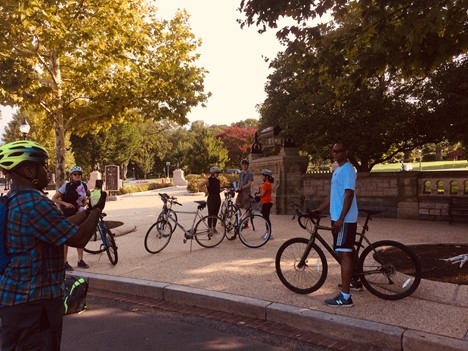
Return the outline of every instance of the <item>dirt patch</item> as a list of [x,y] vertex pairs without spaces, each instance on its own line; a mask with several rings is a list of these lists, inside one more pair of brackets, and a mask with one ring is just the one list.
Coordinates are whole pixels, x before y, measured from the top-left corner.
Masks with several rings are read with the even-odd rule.
[[465,263],[461,269],[460,267],[460,263],[454,263],[443,260],[445,259],[464,254],[468,254],[468,245],[460,244],[433,244],[431,245],[412,245],[410,246],[419,257],[422,265],[422,278],[435,281],[464,285],[468,285],[468,262]]

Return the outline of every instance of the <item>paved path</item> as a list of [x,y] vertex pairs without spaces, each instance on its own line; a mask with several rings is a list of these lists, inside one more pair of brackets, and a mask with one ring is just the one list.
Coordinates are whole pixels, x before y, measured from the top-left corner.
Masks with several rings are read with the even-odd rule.
[[[323,304],[323,300],[337,293],[337,285],[340,279],[338,264],[330,262],[328,278],[321,290],[309,295],[301,295],[291,292],[282,285],[275,272],[274,259],[277,249],[288,238],[307,235],[289,215],[272,215],[273,239],[260,249],[246,248],[239,240],[231,241],[225,240],[218,247],[211,249],[202,248],[196,242],[183,244],[182,233],[177,229],[169,245],[160,253],[153,255],[146,252],[143,242],[146,231],[154,221],[162,206],[156,191],[119,196],[117,201],[108,201],[105,210],[109,220],[123,221],[124,225],[113,230],[118,235],[119,263],[113,267],[105,255],[99,256],[86,254],[85,259],[92,267],[87,270],[75,269],[75,273],[90,276],[91,287],[117,289],[136,294],[147,294],[164,299],[179,299],[178,302],[197,303],[202,307],[227,310],[232,307],[234,313],[256,313],[257,308],[264,318],[276,319],[284,323],[324,333],[363,341],[397,350],[468,350],[468,285],[456,285],[423,280],[417,291],[410,297],[397,301],[382,300],[365,291],[353,294],[355,307],[347,309],[332,309]],[[464,224],[449,225],[445,222],[434,222],[375,218],[370,224],[369,237],[373,240],[390,239],[409,244],[432,243],[468,243],[468,226]],[[185,189],[177,187],[163,190],[177,197],[184,210],[196,209],[193,201],[204,199],[201,195],[189,195]],[[76,250],[69,250],[69,262],[76,261]],[[188,215],[180,215],[187,225],[191,225],[192,217]],[[454,264],[453,269],[461,269]]]

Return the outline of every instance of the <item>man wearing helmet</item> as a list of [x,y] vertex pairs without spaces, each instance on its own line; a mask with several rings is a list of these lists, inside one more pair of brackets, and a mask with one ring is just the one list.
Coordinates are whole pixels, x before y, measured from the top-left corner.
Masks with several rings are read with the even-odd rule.
[[79,213],[66,219],[54,203],[42,191],[48,184],[47,160],[48,156],[47,151],[40,144],[25,140],[6,144],[0,147],[0,167],[11,179],[10,201],[6,226],[5,245],[11,259],[3,274],[0,275],[0,317],[2,321],[2,349],[7,350],[60,350],[64,308],[62,297],[62,284],[65,274],[63,244],[75,247],[84,247],[94,232],[101,210],[97,208]]
[[250,209],[250,204],[251,186],[253,182],[253,173],[249,169],[249,162],[246,158],[241,161],[241,171],[239,175],[238,180],[237,190],[238,194],[236,198],[236,204],[242,208],[246,209]]
[[[69,170],[70,181],[64,184],[57,190],[52,199],[56,203],[59,205],[63,213],[67,218],[79,212],[84,211],[87,204],[90,192],[86,184],[82,181],[83,169],[79,166],[75,165]],[[77,248],[78,263],[78,267],[87,269],[90,266],[83,260],[84,252],[82,248]],[[64,244],[65,266],[67,271],[73,271],[72,267],[68,262],[67,258],[68,250],[68,246]]]

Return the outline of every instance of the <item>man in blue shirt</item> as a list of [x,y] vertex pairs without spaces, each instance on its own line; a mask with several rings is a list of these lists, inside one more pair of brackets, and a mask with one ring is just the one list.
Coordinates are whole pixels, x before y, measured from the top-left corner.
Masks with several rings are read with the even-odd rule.
[[11,259],[3,274],[0,275],[0,317],[2,321],[2,350],[60,350],[64,307],[62,297],[62,283],[65,275],[64,254],[64,243],[73,247],[84,247],[95,231],[101,209],[86,210],[66,219],[54,203],[41,191],[48,185],[47,151],[36,142],[24,140],[6,144],[0,147],[0,167],[12,180],[10,194],[16,194],[10,199],[5,239],[6,247]]
[[327,305],[333,307],[352,307],[353,303],[350,292],[350,287],[354,266],[354,246],[356,234],[358,214],[358,208],[355,194],[356,180],[356,172],[353,166],[348,160],[348,147],[342,142],[338,142],[334,144],[332,151],[334,160],[338,166],[332,173],[331,187],[329,195],[315,211],[322,211],[329,207],[332,226],[332,231],[334,239],[334,248],[339,257],[341,266],[341,277],[342,281],[341,285],[342,291],[335,297],[324,301]]

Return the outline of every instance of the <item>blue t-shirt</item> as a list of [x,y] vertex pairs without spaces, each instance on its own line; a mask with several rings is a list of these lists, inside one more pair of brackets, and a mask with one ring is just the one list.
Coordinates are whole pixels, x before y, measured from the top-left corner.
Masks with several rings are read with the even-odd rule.
[[[332,175],[330,197],[330,214],[331,220],[335,221],[339,219],[343,207],[345,196],[345,190],[348,189],[355,191],[356,181],[357,175],[351,163],[347,162],[333,171]],[[343,221],[346,223],[356,223],[358,218],[358,210],[356,196],[355,192],[354,195],[351,206]]]

